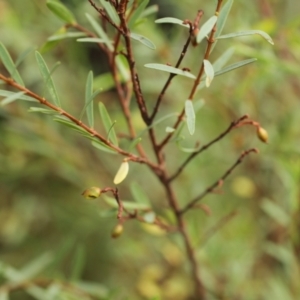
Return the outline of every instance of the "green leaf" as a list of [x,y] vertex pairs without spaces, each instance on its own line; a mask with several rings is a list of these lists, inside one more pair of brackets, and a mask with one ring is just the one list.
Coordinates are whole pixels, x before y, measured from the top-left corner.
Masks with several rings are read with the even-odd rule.
[[83,42],[96,43],[105,43],[106,41],[106,40],[99,38],[80,38],[75,41],[79,42]]
[[9,300],[9,292],[5,290],[1,290],[3,291],[0,291],[0,300]]
[[[123,207],[127,209],[138,210],[147,210],[151,208],[151,207],[145,204],[141,203],[126,201],[122,201]],[[115,198],[109,197],[105,195],[103,195],[104,201],[110,206],[114,208],[118,208],[118,206],[117,202]]]
[[289,225],[290,221],[291,220],[289,215],[284,209],[274,202],[267,199],[264,199],[261,205],[261,207],[266,214],[268,215],[280,224],[285,227]]
[[65,117],[57,116],[59,117],[55,117],[53,120],[62,124],[79,132],[84,135],[90,135],[85,129],[75,124],[71,121],[65,118]]
[[135,11],[133,13],[130,18],[128,23],[128,27],[130,28],[134,27],[134,26],[136,22],[140,17],[149,2],[149,0],[143,0],[139,5]]
[[49,0],[46,3],[47,6],[58,18],[67,23],[74,24],[76,24],[76,20],[73,14],[63,4],[57,1]]
[[58,114],[60,113],[54,110],[41,108],[39,107],[30,107],[28,111],[29,112],[35,112],[47,114],[54,115]]
[[52,99],[55,104],[56,105],[60,107],[61,106],[60,102],[54,83],[48,68],[41,54],[37,51],[35,53],[36,58],[39,68],[40,72],[42,76],[46,86],[50,94]]
[[56,34],[51,36],[46,40],[49,41],[56,41],[65,39],[70,38],[77,38],[81,37],[86,36],[86,34],[81,32],[68,32],[66,33]]
[[28,55],[29,54],[34,50],[35,50],[35,47],[30,47],[28,48],[20,54],[19,55],[16,61],[15,66],[18,67],[24,60]]
[[77,245],[76,248],[72,261],[71,266],[72,264],[72,268],[70,278],[72,280],[77,280],[81,278],[85,266],[86,258],[86,250],[84,246],[82,245]]
[[174,74],[184,76],[189,78],[196,79],[196,76],[191,73],[187,71],[184,71],[180,69],[170,66],[162,64],[153,63],[149,63],[144,65],[145,67],[158,70],[163,71]]
[[234,48],[232,47],[228,49],[213,63],[213,67],[215,71],[218,71],[227,63],[234,53]]
[[185,101],[185,112],[187,120],[187,126],[190,134],[193,135],[195,131],[195,124],[196,118],[194,110],[193,103],[192,101],[188,99],[188,100]]
[[188,153],[192,153],[197,152],[200,148],[200,146],[196,148],[195,147],[191,148],[183,147],[180,142],[181,141],[177,141],[177,143],[176,143],[179,149],[183,152]]
[[213,16],[207,20],[201,27],[197,35],[196,40],[198,44],[210,33],[217,21],[217,16]]
[[150,224],[154,223],[154,222],[156,218],[156,214],[152,211],[148,212],[143,215],[143,218],[145,222]]
[[125,57],[120,55],[115,58],[116,62],[116,64],[123,80],[125,81],[129,81],[130,79],[130,73],[128,64]]
[[249,31],[245,31],[233,33],[228,34],[217,37],[217,39],[224,39],[236,37],[252,35],[257,34],[261,36],[271,44],[274,45],[274,43],[272,39],[266,32],[259,30],[247,30]]
[[112,43],[105,32],[95,19],[90,15],[87,13],[86,12],[86,16],[89,22],[96,32],[98,36],[104,40],[104,42],[109,50],[112,51],[113,51],[113,47]]
[[148,205],[150,207],[151,207],[151,203],[146,193],[145,192],[137,182],[132,182],[130,186],[131,193],[133,197],[134,201]]
[[162,18],[155,20],[155,23],[166,23],[177,24],[187,28],[189,28],[191,27],[187,24],[183,24],[184,21],[176,18],[170,17],[164,17],[166,18]]
[[[45,53],[53,49],[55,46],[59,44],[59,40],[56,40],[52,41],[48,41],[42,45],[40,49],[40,53]],[[66,33],[67,33],[67,28],[64,26],[63,26],[60,28],[52,35],[53,37],[57,35],[57,36],[62,35]]]
[[213,67],[209,61],[207,60],[203,60],[204,66],[204,71],[206,75],[206,87],[209,87],[214,77],[214,71]]
[[140,17],[141,18],[143,18],[155,13],[157,13],[159,9],[158,5],[154,4],[155,5],[152,5],[146,8],[142,13]]
[[[22,95],[17,99],[22,100],[28,101],[39,102],[36,99],[26,95]],[[16,94],[15,92],[12,92],[4,90],[0,90],[0,96],[9,97]]]
[[90,71],[87,78],[85,90],[85,104],[88,122],[90,127],[92,128],[94,127],[94,123],[93,100],[93,73],[94,72]]
[[233,3],[233,0],[228,0],[224,6],[222,8],[218,17],[216,33],[215,32],[215,37],[218,37],[221,33],[223,29],[230,11]]
[[9,53],[3,44],[0,41],[0,58],[2,61],[5,67],[11,76],[16,82],[22,86],[24,86],[24,83],[18,71],[17,70],[15,65]]
[[239,68],[243,66],[254,62],[258,60],[256,58],[252,58],[250,59],[244,60],[230,65],[214,73],[215,77],[223,74],[233,70]]
[[104,152],[112,154],[117,154],[117,152],[113,149],[108,146],[102,142],[98,140],[93,140],[92,143],[93,146],[98,149]]
[[171,133],[175,131],[177,129],[167,126],[165,130],[166,133]]
[[130,33],[130,37],[133,39],[138,41],[146,46],[151,49],[155,50],[156,48],[156,47],[152,41],[151,41],[147,38],[141,35],[131,32]]
[[109,136],[113,144],[117,146],[118,144],[118,140],[115,131],[113,127],[114,123],[112,122],[110,117],[105,107],[105,105],[101,102],[99,102],[99,108],[101,119],[107,133],[108,134],[109,132]]
[[115,83],[113,77],[111,73],[104,73],[94,78],[94,85],[95,89],[99,89],[102,92],[109,90],[115,86]]
[[1,101],[1,106],[3,106],[13,102],[21,98],[19,97],[25,94],[25,92],[21,91],[23,92],[14,93],[7,97]]
[[100,0],[101,5],[103,6],[109,17],[113,22],[114,23],[118,26],[120,24],[120,20],[118,15],[115,9],[111,4],[109,1],[105,0]]

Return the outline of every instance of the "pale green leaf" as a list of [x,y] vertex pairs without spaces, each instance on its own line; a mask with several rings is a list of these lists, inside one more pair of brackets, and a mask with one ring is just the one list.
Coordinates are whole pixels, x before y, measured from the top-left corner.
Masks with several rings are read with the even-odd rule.
[[217,16],[213,16],[210,18],[201,26],[196,38],[197,43],[199,43],[210,33],[217,21]]
[[196,76],[191,73],[187,71],[184,71],[180,69],[170,66],[162,64],[154,63],[149,63],[144,65],[145,67],[154,69],[167,72],[170,73],[183,76],[194,79],[196,79]]
[[83,42],[96,43],[105,43],[106,41],[106,40],[99,38],[91,38],[87,37],[89,38],[80,38],[75,41],[79,42]]
[[148,212],[143,215],[143,218],[145,222],[150,224],[154,223],[154,222],[156,218],[156,214],[152,211]]
[[62,124],[66,126],[75,130],[81,134],[87,137],[89,135],[90,137],[90,133],[88,133],[85,129],[80,126],[75,124],[71,121],[65,118],[65,117],[58,116],[53,119],[53,120]]
[[68,33],[56,34],[51,36],[46,40],[49,41],[54,41],[61,40],[69,38],[77,38],[81,37],[86,36],[86,34],[81,32],[66,32]]
[[222,8],[219,14],[217,23],[217,27],[215,35],[217,37],[220,35],[223,29],[230,11],[233,3],[233,0],[228,0]]
[[289,214],[281,207],[273,201],[267,200],[269,199],[264,199],[261,205],[261,207],[267,215],[268,215],[273,219],[283,226],[287,227],[291,220]]
[[9,300],[9,292],[7,290],[4,290],[0,291],[0,300]]
[[188,99],[188,100],[185,101],[185,112],[187,124],[188,130],[191,135],[193,135],[195,131],[195,124],[196,118],[194,110],[193,103],[192,101]]
[[89,22],[93,28],[96,32],[99,37],[104,40],[104,42],[109,50],[112,51],[113,51],[113,46],[109,38],[105,32],[99,24],[92,16],[87,13],[86,12],[86,16]]
[[[0,96],[7,97],[8,97],[12,96],[16,94],[15,92],[12,92],[4,90],[0,90]],[[37,100],[36,99],[26,95],[22,95],[17,99],[21,100],[30,101],[37,102]]]
[[118,144],[118,140],[115,131],[113,127],[114,123],[112,122],[110,117],[106,109],[105,105],[101,102],[99,102],[99,108],[101,119],[106,131],[109,136],[108,138],[112,141],[113,144],[117,146]]
[[76,24],[76,20],[74,16],[70,10],[69,12],[69,9],[61,3],[57,1],[49,0],[46,3],[47,6],[58,18],[67,23],[74,24]]
[[216,73],[218,71],[227,63],[234,53],[234,49],[235,48],[231,47],[221,54],[221,56],[213,63],[213,67]]
[[113,77],[111,73],[104,73],[94,78],[94,85],[95,89],[97,89],[101,90],[101,92],[109,90],[115,86],[115,83]]
[[86,260],[86,250],[84,246],[82,245],[77,245],[76,248],[74,255],[72,259],[71,265],[72,267],[70,277],[71,280],[77,280],[81,278],[85,266]]
[[184,27],[190,28],[191,27],[187,24],[183,24],[184,21],[176,18],[170,17],[165,17],[163,18],[162,18],[155,20],[155,23],[167,23],[176,24],[180,25]]
[[41,113],[48,114],[52,115],[59,114],[59,112],[54,110],[41,108],[39,107],[30,107],[28,111],[29,112],[36,112]]
[[167,126],[165,130],[165,132],[170,133],[175,132],[173,131],[177,130],[171,127]]
[[19,99],[20,99],[21,96],[25,94],[26,93],[22,91],[20,92],[14,93],[7,97],[2,100],[1,101],[1,106],[3,106],[13,102]]
[[150,0],[143,0],[139,5],[135,11],[133,13],[130,18],[128,23],[128,27],[131,28],[135,25],[136,21],[138,20],[145,9],[149,1]]
[[120,20],[118,15],[115,9],[111,4],[109,1],[105,0],[100,0],[101,5],[103,6],[106,12],[109,17],[113,22],[114,23],[118,26],[120,24]]
[[143,44],[149,48],[154,50],[155,48],[156,50],[156,47],[152,41],[151,41],[147,38],[141,35],[131,32],[130,34],[130,38],[131,38],[138,41]]
[[244,36],[252,35],[256,34],[261,36],[271,44],[274,45],[274,43],[272,39],[266,32],[259,30],[247,30],[249,31],[245,31],[233,33],[228,34],[217,37],[217,39],[224,39],[237,37]]
[[146,193],[142,188],[141,185],[136,182],[132,182],[130,186],[131,193],[133,197],[134,201],[148,205],[150,208],[151,206],[150,201]]
[[26,50],[19,54],[19,55],[15,63],[15,66],[18,67],[30,53],[34,50],[35,50],[35,47],[30,47],[26,49]]
[[204,66],[204,71],[206,75],[206,87],[209,87],[214,77],[214,70],[212,65],[211,64],[208,60],[203,60]]
[[146,8],[142,13],[140,17],[141,18],[143,18],[155,13],[157,13],[159,9],[158,5],[154,4],[155,5],[152,5]]
[[120,55],[115,58],[116,64],[123,80],[125,81],[129,81],[130,79],[130,73],[129,69],[128,62],[127,62],[125,57]]
[[35,53],[36,58],[39,68],[41,74],[52,99],[55,104],[56,105],[60,107],[61,106],[60,102],[54,83],[50,72],[41,54],[37,51]]
[[93,73],[91,70],[88,74],[88,75],[85,88],[85,104],[87,117],[89,125],[92,129],[94,126],[94,114],[93,107],[94,109],[93,102]]
[[250,59],[244,60],[230,65],[216,72],[215,73],[215,77],[223,74],[236,69],[248,64],[252,63],[258,60],[256,58],[252,58]]
[[133,149],[143,140],[141,139],[143,138],[139,137],[135,139],[130,143],[130,145],[128,147],[128,152],[132,151],[132,149]]
[[113,149],[102,142],[98,140],[93,140],[92,143],[93,146],[98,149],[104,152],[112,154],[116,154],[117,152]]
[[9,53],[3,44],[0,41],[0,59],[2,60],[3,64],[11,76],[16,82],[22,86],[24,86],[23,80],[22,79],[18,71],[17,70],[15,65]]

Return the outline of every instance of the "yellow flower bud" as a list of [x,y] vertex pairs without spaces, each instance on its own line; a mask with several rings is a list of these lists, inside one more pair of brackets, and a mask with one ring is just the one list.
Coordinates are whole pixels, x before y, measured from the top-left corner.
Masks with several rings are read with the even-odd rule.
[[257,126],[257,136],[262,142],[267,143],[268,141],[268,132],[263,128],[259,126],[258,128]]
[[114,228],[111,234],[112,239],[113,238],[117,238],[123,233],[123,229],[124,229],[122,224],[117,224]]
[[87,189],[81,194],[87,199],[94,199],[98,198],[101,194],[101,189],[98,187],[91,187]]
[[128,173],[129,169],[129,164],[127,160],[125,159],[122,163],[120,167],[115,176],[114,180],[114,184],[116,184],[116,185],[122,182],[126,177]]

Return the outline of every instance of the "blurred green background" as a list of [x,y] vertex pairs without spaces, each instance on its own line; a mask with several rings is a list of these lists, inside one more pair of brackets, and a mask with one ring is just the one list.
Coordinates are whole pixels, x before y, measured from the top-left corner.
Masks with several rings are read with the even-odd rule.
[[[300,111],[299,106],[300,84],[300,2],[296,0],[235,1],[223,33],[254,29],[266,31],[274,40],[274,47],[258,36],[231,39],[219,41],[211,57],[213,62],[228,48],[235,47],[230,63],[256,56],[257,62],[214,79],[211,88],[202,88],[196,96],[206,103],[197,113],[196,138],[204,145],[225,129],[235,119],[246,113],[269,132],[269,145],[262,144],[256,137],[255,129],[249,126],[234,130],[223,140],[195,159],[173,184],[182,206],[216,180],[232,165],[243,150],[253,147],[260,149],[260,154],[249,156],[226,181],[220,195],[208,195],[202,203],[207,212],[196,210],[187,214],[187,221],[202,269],[201,273],[210,299],[258,299],[289,300],[300,298],[300,275],[299,271],[300,251],[300,189]],[[185,254],[180,238],[175,234],[168,235],[152,226],[143,226],[135,221],[125,222],[125,233],[118,239],[111,239],[110,234],[117,221],[114,216],[104,216],[108,208],[101,198],[90,202],[83,199],[80,193],[89,186],[112,186],[113,178],[123,158],[101,152],[91,146],[90,142],[72,130],[52,121],[52,117],[28,112],[31,103],[16,102],[0,108],[0,272],[0,299],[6,299],[5,290],[15,282],[25,282],[29,279],[45,280],[45,287],[24,292],[27,286],[16,288],[9,299],[187,299],[193,289]],[[213,14],[216,1],[158,1],[149,1],[160,6],[157,16],[153,15],[137,28],[137,32],[146,36],[157,45],[154,51],[134,42],[137,66],[148,107],[152,108],[167,76],[161,72],[144,68],[143,64],[155,62],[175,64],[184,43],[186,32],[179,26],[154,24],[155,18],[167,16],[193,20],[199,8],[205,11],[205,20]],[[53,75],[65,109],[78,117],[83,109],[85,83],[88,71],[93,69],[95,76],[108,71],[107,62],[96,46],[69,39],[61,42],[43,55],[49,66],[60,60],[61,65]],[[38,49],[64,24],[48,11],[44,1],[31,0],[0,0],[0,40],[7,48],[14,59],[28,48]],[[129,186],[135,181],[146,191],[157,213],[168,219],[169,215],[163,190],[156,179],[144,166],[131,164],[129,177],[119,186],[122,199],[132,199]],[[158,117],[181,110],[191,87],[190,80],[176,78],[166,96]],[[20,72],[28,88],[43,95],[43,86],[33,51],[20,66]],[[95,102],[103,101],[117,123],[116,132],[124,132],[124,121],[113,89],[98,95]],[[69,0],[64,2],[72,11],[81,24],[90,28],[83,13],[95,14],[87,1]],[[174,170],[187,154],[180,151],[174,142],[167,147],[166,155],[169,169]],[[195,74],[203,57],[203,48],[197,47],[190,50],[182,66],[189,67]],[[137,132],[141,132],[145,127],[133,102],[132,112]],[[156,128],[162,138],[165,126],[172,126],[174,119],[168,119]],[[181,146],[193,147],[195,142],[184,129],[185,139]],[[79,286],[95,296],[91,298],[77,290]],[[153,156],[145,134],[143,144]],[[96,128],[103,132],[98,118]],[[1,63],[0,72],[5,72]],[[52,285],[46,282],[53,278]]]

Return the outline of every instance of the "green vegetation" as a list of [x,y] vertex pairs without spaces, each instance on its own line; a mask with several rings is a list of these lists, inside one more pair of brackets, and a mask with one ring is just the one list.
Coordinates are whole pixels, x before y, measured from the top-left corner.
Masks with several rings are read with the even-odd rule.
[[[121,1],[53,1],[5,0],[0,3],[0,206],[0,300],[145,299],[195,299],[292,300],[300,298],[300,204],[300,131],[299,127],[300,59],[298,1],[201,1]],[[127,3],[127,11],[122,11],[122,3]]]

